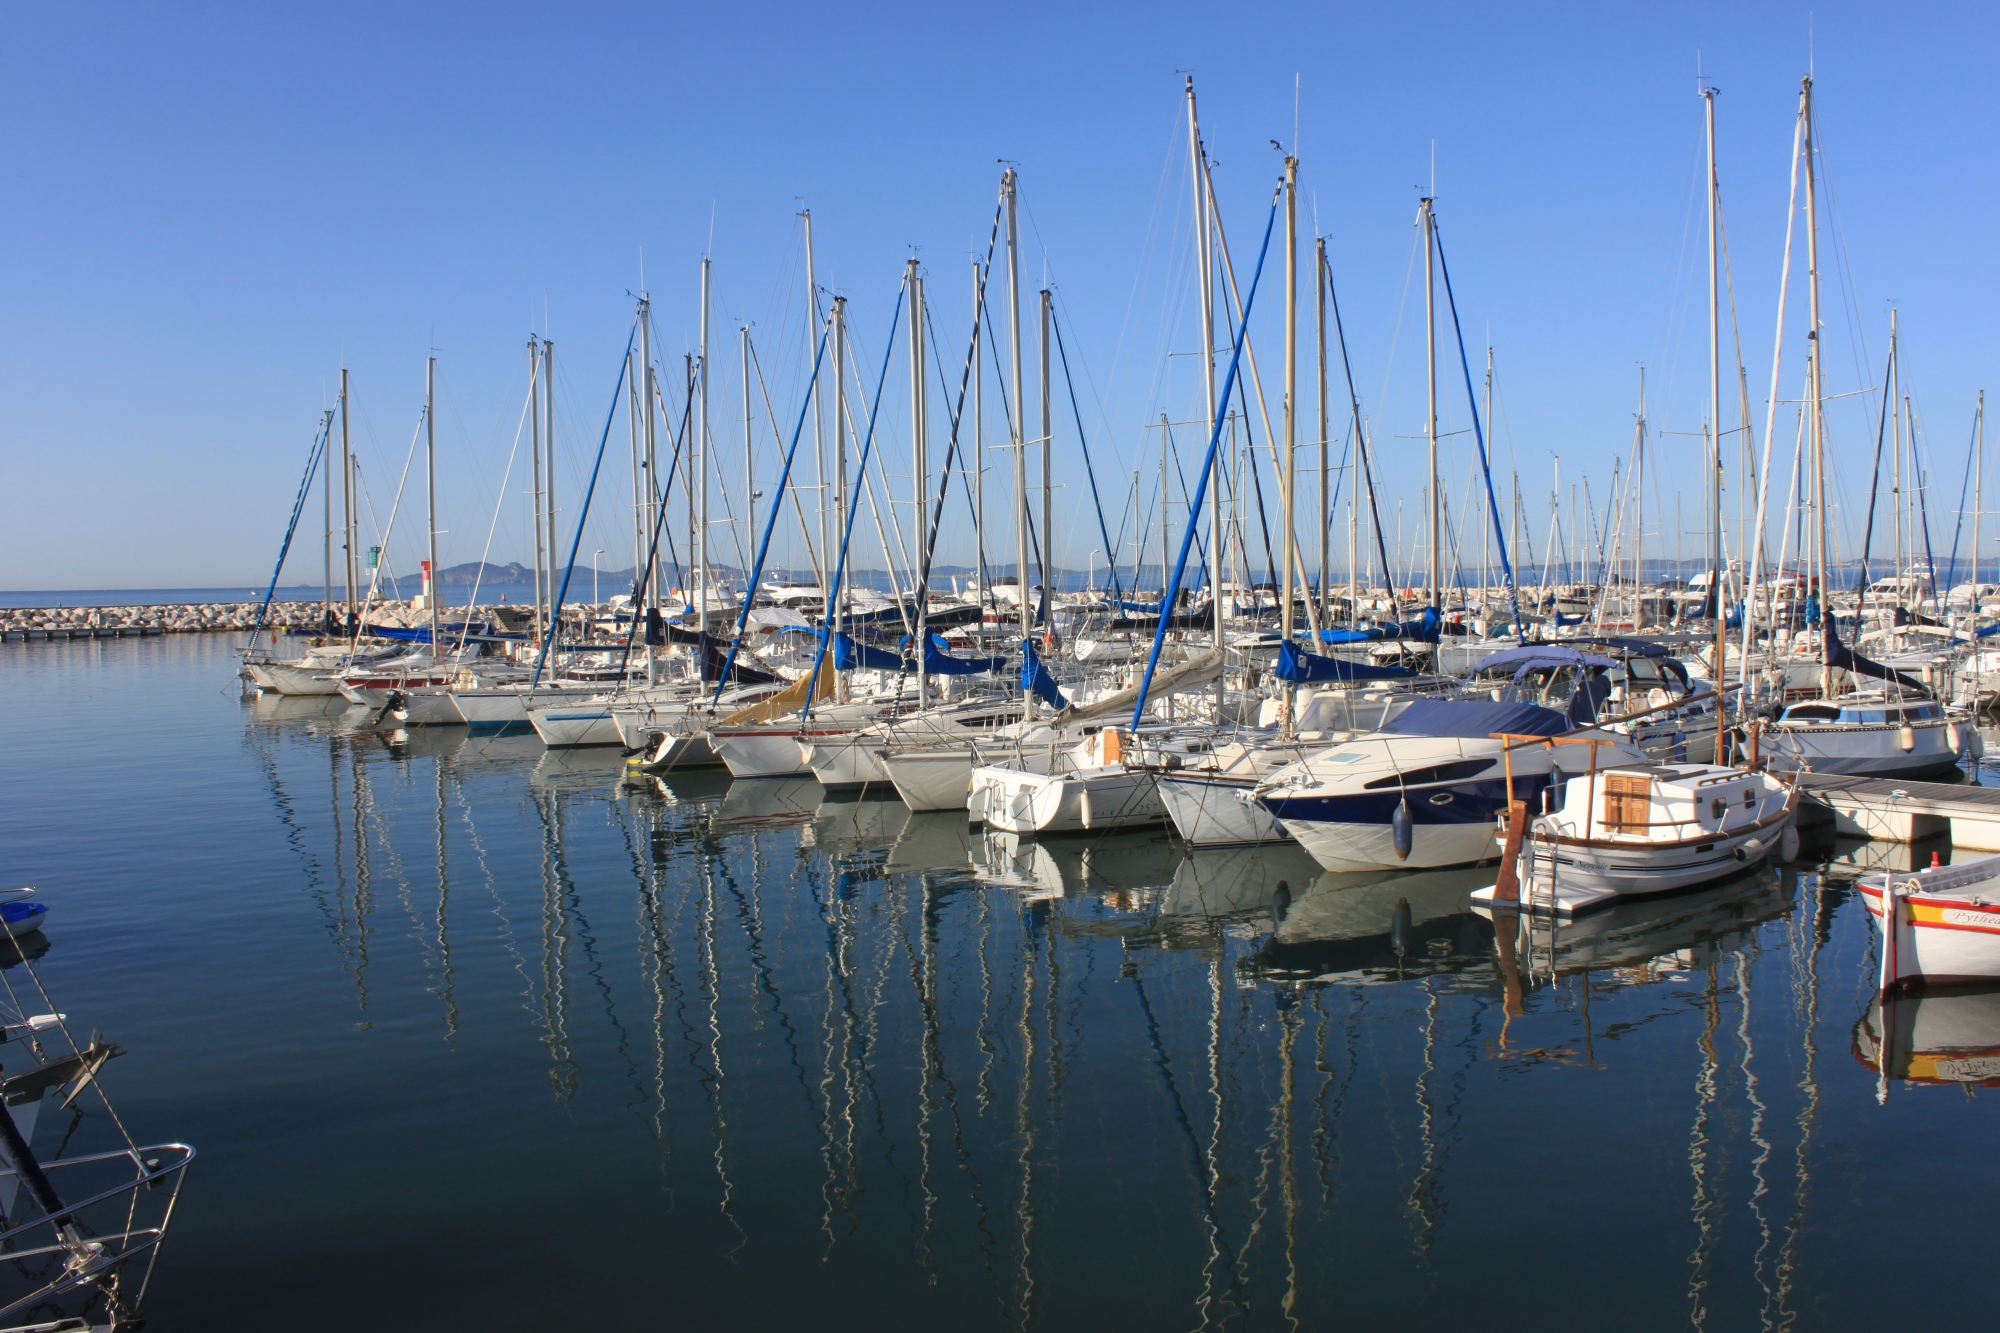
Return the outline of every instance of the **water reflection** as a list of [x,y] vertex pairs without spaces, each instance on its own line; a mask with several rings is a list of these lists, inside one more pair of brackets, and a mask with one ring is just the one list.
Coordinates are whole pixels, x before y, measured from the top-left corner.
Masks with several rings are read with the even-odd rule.
[[599,1213],[591,1250],[671,1280],[695,1323],[753,1303],[774,1326],[833,1308],[1017,1329],[1083,1323],[1252,1327],[1399,1323],[1416,1291],[1434,1317],[1478,1317],[1523,1224],[1587,1271],[1544,1313],[1573,1324],[1643,1296],[1693,1325],[1793,1327],[1802,1279],[1838,1280],[1800,1244],[1809,1226],[1836,1227],[1813,1195],[1827,1101],[1818,1054],[1832,1020],[1872,1071],[1889,1022],[1894,1077],[1986,1069],[2000,1040],[1973,1041],[2000,1001],[1851,1017],[1870,936],[1834,929],[1849,901],[1838,887],[1771,872],[1570,922],[1477,914],[1466,902],[1491,869],[1330,876],[1291,846],[1189,853],[1160,832],[1027,842],[887,801],[829,801],[813,781],[731,783],[720,772],[630,775],[616,751],[551,754],[530,737],[475,739],[444,729],[384,733],[313,706],[250,709],[250,735],[278,826],[370,1038],[448,1046],[477,1086],[477,1109],[529,1143],[577,1132],[563,1184]]

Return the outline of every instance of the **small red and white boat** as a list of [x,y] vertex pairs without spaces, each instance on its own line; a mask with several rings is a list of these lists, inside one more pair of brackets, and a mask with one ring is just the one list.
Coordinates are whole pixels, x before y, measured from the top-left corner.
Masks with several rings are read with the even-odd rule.
[[1883,933],[1879,990],[1884,993],[1911,986],[1969,984],[2000,981],[2000,855],[1991,855],[1949,866],[1934,866],[1915,873],[1895,873],[1859,881],[1857,891]]

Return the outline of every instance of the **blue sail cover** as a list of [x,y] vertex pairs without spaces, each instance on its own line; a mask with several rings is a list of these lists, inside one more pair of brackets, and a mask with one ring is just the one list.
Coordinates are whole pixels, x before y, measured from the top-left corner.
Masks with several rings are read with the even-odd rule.
[[1444,700],[1422,699],[1412,702],[1383,729],[1398,734],[1472,738],[1485,738],[1497,733],[1550,736],[1571,730],[1571,721],[1561,713],[1539,705],[1523,703],[1499,703],[1475,700]]
[[1326,681],[1354,681],[1413,678],[1422,673],[1405,667],[1383,666],[1312,654],[1304,651],[1291,642],[1282,642],[1279,647],[1275,673],[1279,679],[1295,683]]
[[1034,694],[1054,708],[1060,709],[1068,706],[1055,680],[1036,654],[1032,640],[1023,639],[1022,644],[1023,654],[1020,669],[1020,682],[1023,688],[1032,690]]
[[833,637],[833,650],[834,666],[837,671],[850,671],[858,668],[878,670],[900,671],[906,668],[903,659],[895,653],[861,644],[845,633],[836,632]]
[[1441,618],[1436,607],[1428,607],[1417,620],[1389,625],[1378,625],[1365,630],[1320,630],[1320,640],[1329,644],[1343,644],[1405,640],[1437,643],[1441,636]]
[[999,673],[1005,669],[1007,662],[1003,656],[988,656],[961,658],[951,655],[945,641],[937,635],[930,635],[924,655],[924,670],[929,675],[967,675],[983,673]]
[[1901,672],[1871,660],[1853,651],[1839,639],[1834,616],[1830,614],[1823,619],[1823,632],[1824,662],[1828,667],[1843,668],[1860,675],[1865,675],[1893,683],[1922,697],[1929,697],[1929,691],[1917,680]]

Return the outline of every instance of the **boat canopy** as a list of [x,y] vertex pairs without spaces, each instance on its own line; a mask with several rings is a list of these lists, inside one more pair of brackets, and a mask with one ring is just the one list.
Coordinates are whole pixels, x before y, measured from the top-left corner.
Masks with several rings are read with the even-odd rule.
[[1571,720],[1562,713],[1536,704],[1459,700],[1420,699],[1412,702],[1382,729],[1391,733],[1445,737],[1486,738],[1498,733],[1550,736],[1574,729]]
[[1577,649],[1560,645],[1531,644],[1498,651],[1481,660],[1473,669],[1473,674],[1478,675],[1492,668],[1515,667],[1512,678],[1517,681],[1532,670],[1571,667],[1613,668],[1618,665],[1613,659],[1587,654]]
[[1922,697],[1927,697],[1929,692],[1921,682],[1899,671],[1871,660],[1855,652],[1840,640],[1834,615],[1829,614],[1823,618],[1823,634],[1824,662],[1828,667],[1843,668],[1859,675],[1865,675],[1893,683]]

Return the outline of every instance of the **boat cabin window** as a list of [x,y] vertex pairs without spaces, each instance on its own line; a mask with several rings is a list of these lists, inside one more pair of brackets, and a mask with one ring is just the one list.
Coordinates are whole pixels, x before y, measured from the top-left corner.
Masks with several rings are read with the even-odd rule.
[[1377,789],[1460,781],[1477,775],[1494,767],[1500,761],[1488,758],[1451,762],[1391,775],[1363,783],[1364,789]]
[[1781,720],[1788,721],[1837,721],[1841,715],[1839,708],[1821,704],[1802,704],[1789,707]]

